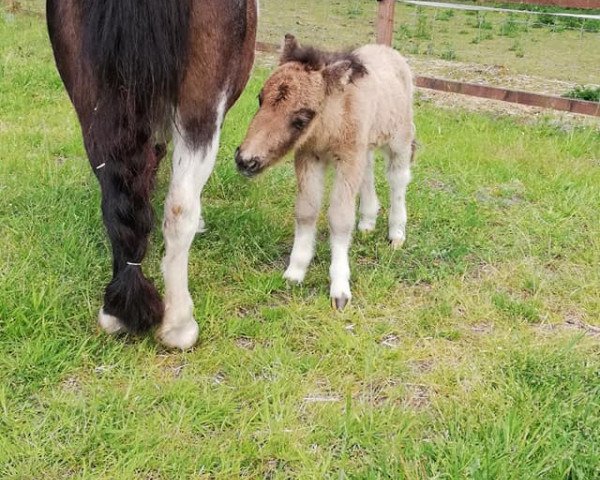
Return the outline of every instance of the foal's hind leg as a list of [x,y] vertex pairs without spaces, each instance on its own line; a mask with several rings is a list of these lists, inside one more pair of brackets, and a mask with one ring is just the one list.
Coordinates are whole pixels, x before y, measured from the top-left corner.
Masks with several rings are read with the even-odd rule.
[[359,231],[366,232],[370,232],[375,229],[377,216],[380,206],[377,196],[375,185],[374,166],[374,152],[369,150],[363,179],[360,190],[360,220],[358,226]]
[[413,151],[412,143],[412,139],[400,139],[390,144],[384,152],[388,158],[387,172],[387,176],[390,186],[389,240],[393,249],[399,249],[404,244],[406,236],[407,211],[406,208],[406,191],[411,179],[411,160]]
[[188,264],[189,250],[199,226],[200,210],[200,194],[213,169],[215,163],[219,144],[220,128],[225,109],[225,99],[223,99],[214,115],[196,125],[201,125],[202,132],[186,129],[184,121],[174,129],[174,148],[172,177],[166,202],[163,228],[166,250],[162,265],[165,282],[165,315],[158,336],[161,342],[168,347],[184,349],[192,347],[197,341],[199,329],[193,317],[193,303],[188,287]]

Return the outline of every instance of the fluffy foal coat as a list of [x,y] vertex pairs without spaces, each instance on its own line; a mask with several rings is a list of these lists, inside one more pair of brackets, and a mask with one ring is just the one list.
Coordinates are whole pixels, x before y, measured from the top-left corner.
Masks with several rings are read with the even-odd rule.
[[[254,57],[257,11],[256,0],[47,0],[47,21],[57,67],[78,115],[89,160],[101,186],[103,217],[113,252],[113,275],[104,293],[104,305],[99,314],[99,323],[109,334],[125,330],[139,334],[159,325],[158,336],[162,343],[171,347],[188,348],[196,342],[199,328],[193,317],[193,304],[188,288],[188,253],[196,231],[204,229],[199,196],[215,164],[222,120],[246,85]],[[164,303],[151,281],[144,276],[141,268],[153,222],[151,195],[158,163],[167,151],[163,133],[170,125],[175,143],[171,182],[166,202],[163,229],[166,250],[162,264],[166,293]]]
[[351,297],[348,253],[355,224],[356,196],[360,191],[360,231],[374,230],[380,205],[376,194],[373,168],[375,148],[380,148],[387,159],[387,177],[391,188],[389,220],[389,238],[393,248],[399,248],[404,243],[407,218],[405,195],[411,176],[410,171],[415,142],[415,130],[413,122],[413,84],[411,71],[405,59],[393,49],[379,45],[367,45],[349,53],[329,53],[300,46],[293,36],[286,35],[280,65],[267,81],[259,97],[260,107],[249,128],[246,138],[236,154],[238,169],[247,176],[253,176],[280,159],[292,149],[295,153],[295,165],[298,187],[296,206],[296,230],[290,263],[284,275],[287,280],[296,283],[302,282],[314,254],[317,220],[323,195],[325,168],[331,163],[336,172],[329,210],[331,240],[330,294],[334,307],[343,309]]

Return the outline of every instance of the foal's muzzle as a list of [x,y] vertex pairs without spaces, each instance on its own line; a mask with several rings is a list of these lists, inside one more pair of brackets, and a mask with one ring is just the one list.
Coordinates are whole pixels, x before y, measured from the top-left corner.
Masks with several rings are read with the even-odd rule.
[[245,158],[241,152],[239,147],[235,154],[235,161],[239,172],[243,175],[247,177],[252,177],[258,174],[262,170],[262,166],[259,157],[255,157]]

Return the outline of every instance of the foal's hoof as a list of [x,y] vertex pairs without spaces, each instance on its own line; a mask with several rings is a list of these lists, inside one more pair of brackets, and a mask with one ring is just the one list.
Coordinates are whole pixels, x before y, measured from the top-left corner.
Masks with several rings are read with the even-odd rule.
[[393,250],[397,250],[401,249],[405,242],[405,238],[399,238],[397,239],[391,239],[390,241],[390,245]]
[[181,325],[164,327],[166,326],[161,326],[156,335],[159,342],[166,347],[174,349],[187,350],[193,347],[197,341],[199,333],[199,327],[195,320],[193,319]]
[[288,269],[284,272],[283,277],[289,284],[294,285],[300,285],[303,281],[306,273],[298,269],[292,267],[288,267]]
[[349,304],[350,300],[350,298],[344,295],[336,298],[332,297],[331,299],[332,307],[337,310],[341,311]]
[[361,219],[358,225],[358,229],[361,233],[366,234],[368,234],[374,232],[376,228],[376,220],[365,219]]
[[116,335],[122,333],[126,331],[124,324],[117,318],[104,312],[102,307],[99,312],[98,319],[98,323],[101,329],[105,332],[110,335]]
[[201,234],[205,233],[208,229],[206,226],[205,222],[202,217],[201,219],[200,217],[196,231],[197,234]]

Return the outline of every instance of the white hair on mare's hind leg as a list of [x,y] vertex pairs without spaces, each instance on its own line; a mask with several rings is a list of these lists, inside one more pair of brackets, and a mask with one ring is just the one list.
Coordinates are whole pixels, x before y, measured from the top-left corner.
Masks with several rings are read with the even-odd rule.
[[182,125],[177,125],[174,129],[174,147],[172,176],[165,207],[163,229],[166,251],[162,263],[165,286],[165,313],[162,324],[157,333],[160,342],[167,347],[185,349],[191,348],[197,341],[199,328],[193,316],[193,303],[188,286],[188,265],[189,251],[193,240],[202,223],[200,195],[214,167],[219,145],[221,124],[223,120],[227,98],[223,95],[217,107],[216,125],[210,127],[214,132],[208,143],[197,146],[188,140]]
[[104,306],[99,310],[98,323],[104,332],[110,335],[115,335],[126,332],[126,327],[118,318],[108,314],[104,310]]

